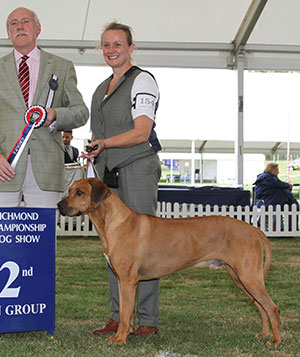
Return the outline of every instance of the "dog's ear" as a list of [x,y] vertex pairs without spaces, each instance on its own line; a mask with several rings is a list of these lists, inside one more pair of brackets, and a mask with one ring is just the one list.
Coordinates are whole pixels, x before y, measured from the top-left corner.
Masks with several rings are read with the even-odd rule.
[[111,194],[111,191],[110,190],[103,182],[96,178],[91,178],[93,179],[89,179],[89,184],[92,186],[91,199],[95,206],[96,207],[105,199]]

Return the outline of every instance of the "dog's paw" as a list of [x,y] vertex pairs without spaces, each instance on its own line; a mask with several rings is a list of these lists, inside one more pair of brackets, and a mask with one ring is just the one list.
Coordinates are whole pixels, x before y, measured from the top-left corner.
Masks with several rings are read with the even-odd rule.
[[126,344],[126,338],[125,340],[120,338],[116,335],[112,336],[110,336],[109,339],[109,344],[116,345],[121,345]]
[[268,332],[263,332],[256,334],[256,336],[254,337],[261,338],[270,336],[270,333]]
[[275,347],[276,347],[280,346],[281,342],[282,341],[268,341],[266,344],[266,346],[270,347],[271,346],[275,345]]

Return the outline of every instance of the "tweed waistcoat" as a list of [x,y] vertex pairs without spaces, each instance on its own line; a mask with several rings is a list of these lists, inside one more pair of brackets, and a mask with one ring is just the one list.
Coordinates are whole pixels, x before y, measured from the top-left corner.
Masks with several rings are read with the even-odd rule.
[[[123,133],[134,128],[134,121],[131,112],[132,107],[131,94],[132,88],[135,78],[143,71],[135,66],[129,69],[123,76],[108,96],[104,99],[109,84],[112,77],[110,77],[100,84],[93,95],[91,113],[91,128],[95,139],[103,139]],[[148,141],[131,147],[113,148],[106,149],[102,152],[97,159],[97,166],[102,168],[106,166],[110,170],[135,157],[142,158],[144,152],[146,157],[147,156],[151,147]]]

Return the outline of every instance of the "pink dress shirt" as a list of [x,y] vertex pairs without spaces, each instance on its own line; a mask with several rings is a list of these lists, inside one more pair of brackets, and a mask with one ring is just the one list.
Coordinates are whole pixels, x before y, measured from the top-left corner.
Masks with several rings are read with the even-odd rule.
[[[29,93],[28,106],[31,106],[33,101],[34,96],[37,84],[38,77],[40,64],[40,58],[41,54],[39,49],[36,46],[28,55],[29,57],[27,61],[27,63],[29,67],[29,78],[30,76]],[[16,63],[17,71],[19,71],[19,66],[21,62],[21,58],[23,55],[16,50],[14,48],[14,52]]]

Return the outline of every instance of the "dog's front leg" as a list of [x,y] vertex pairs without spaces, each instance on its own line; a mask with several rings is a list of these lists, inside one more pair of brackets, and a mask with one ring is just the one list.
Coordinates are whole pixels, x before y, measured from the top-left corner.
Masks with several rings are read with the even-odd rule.
[[118,330],[115,336],[110,336],[110,344],[116,344],[120,345],[126,343],[127,336],[134,331],[134,327],[133,323],[134,317],[134,313],[136,294],[138,282],[136,278],[136,281],[127,281],[125,282],[118,280],[119,294],[119,323]]

